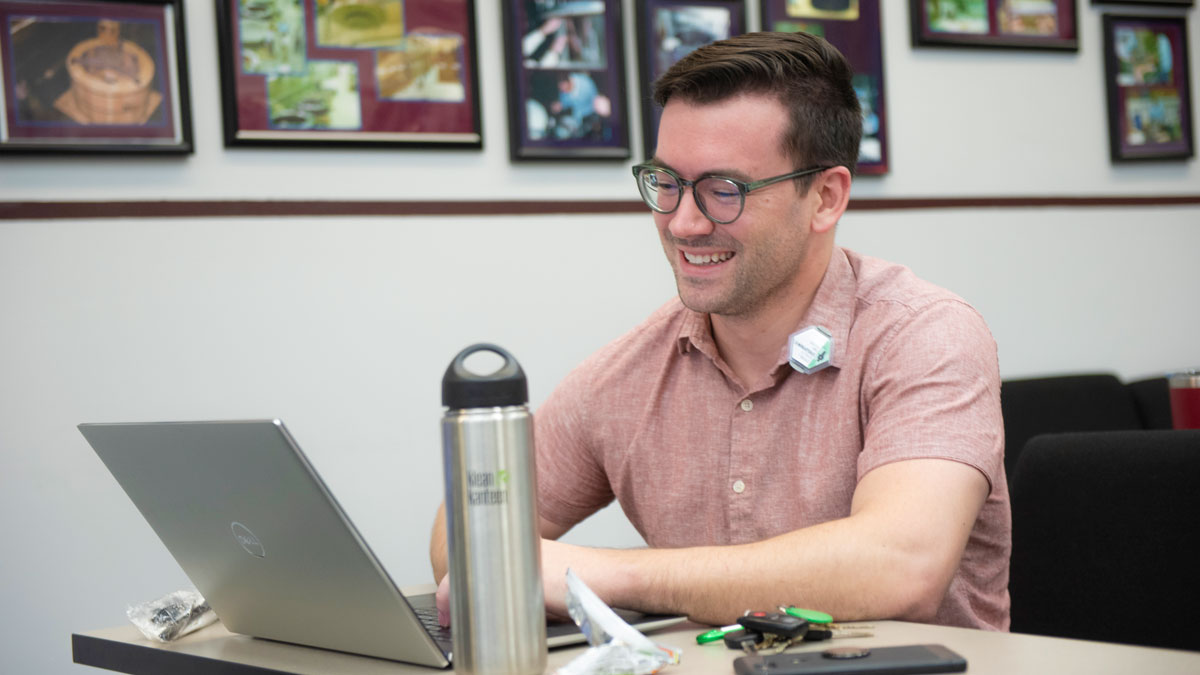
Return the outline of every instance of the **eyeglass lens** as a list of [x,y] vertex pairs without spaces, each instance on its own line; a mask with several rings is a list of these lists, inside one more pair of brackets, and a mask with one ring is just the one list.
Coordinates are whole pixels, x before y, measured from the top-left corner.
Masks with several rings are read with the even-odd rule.
[[[692,187],[695,199],[702,212],[712,220],[722,223],[733,222],[740,214],[743,207],[743,196],[737,184],[723,178],[712,176],[699,179]],[[667,213],[674,211],[678,207],[682,192],[682,188],[677,179],[665,171],[650,169],[645,169],[640,172],[638,182],[641,194],[649,207],[658,212]]]

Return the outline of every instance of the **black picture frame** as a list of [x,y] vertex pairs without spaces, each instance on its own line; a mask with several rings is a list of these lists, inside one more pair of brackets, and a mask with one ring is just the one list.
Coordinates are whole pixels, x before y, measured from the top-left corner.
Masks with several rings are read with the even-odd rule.
[[474,0],[382,0],[372,3],[316,2],[312,0],[215,0],[225,146],[482,149],[483,142],[478,77]]
[[193,145],[182,0],[68,0],[60,2],[0,0],[0,153],[100,153],[185,154],[193,152]]
[[630,158],[631,150],[625,68],[622,2],[579,0],[548,8],[533,0],[502,0],[509,129],[509,154],[512,161],[567,160],[622,160]]
[[854,86],[864,113],[864,128],[857,169],[858,175],[881,175],[889,172],[889,157],[887,111],[887,91],[883,57],[881,0],[844,0],[827,3],[811,0],[761,0],[760,13],[764,30],[809,32],[823,37],[844,55],[854,71]]
[[915,47],[953,47],[1072,51],[1079,50],[1079,26],[1076,0],[909,0],[912,42]]
[[1195,5],[1195,0],[1091,0],[1091,5],[1120,5],[1144,7],[1191,7]]
[[654,156],[661,109],[652,99],[653,83],[675,62],[699,46],[744,33],[747,29],[746,0],[643,0],[637,4],[636,24],[641,98],[641,118],[644,157],[648,159]]
[[1193,116],[1187,21],[1182,16],[1135,16],[1104,14],[1102,20],[1110,150],[1110,157],[1115,162],[1188,159],[1194,156]]

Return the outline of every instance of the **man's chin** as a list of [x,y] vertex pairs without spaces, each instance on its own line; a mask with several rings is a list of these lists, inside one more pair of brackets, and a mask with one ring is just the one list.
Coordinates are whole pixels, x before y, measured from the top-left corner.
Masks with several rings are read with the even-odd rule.
[[678,294],[680,299],[684,306],[691,310],[699,313],[712,314],[722,314],[727,304],[722,299],[707,296],[685,288],[681,283],[678,287]]

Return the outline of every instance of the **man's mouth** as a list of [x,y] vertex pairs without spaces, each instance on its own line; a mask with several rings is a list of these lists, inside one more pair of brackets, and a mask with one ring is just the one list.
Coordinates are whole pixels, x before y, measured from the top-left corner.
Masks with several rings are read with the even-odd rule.
[[720,252],[720,253],[697,255],[683,252],[683,256],[688,263],[695,265],[712,265],[721,263],[726,261],[733,257],[734,252],[730,251]]

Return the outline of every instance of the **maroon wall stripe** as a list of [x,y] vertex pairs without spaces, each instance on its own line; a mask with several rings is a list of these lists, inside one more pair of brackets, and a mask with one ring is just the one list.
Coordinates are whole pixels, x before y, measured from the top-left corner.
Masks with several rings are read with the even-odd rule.
[[[509,216],[513,215],[646,213],[648,209],[638,200],[583,201],[334,201],[273,200],[255,201],[211,200],[207,201],[0,202],[0,220],[116,218],[253,217],[350,216]],[[1200,205],[1200,194],[1194,195],[1074,197],[863,198],[850,200],[849,209],[865,211],[963,208],[1121,207],[1128,206],[1150,207]]]

